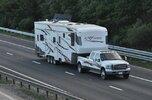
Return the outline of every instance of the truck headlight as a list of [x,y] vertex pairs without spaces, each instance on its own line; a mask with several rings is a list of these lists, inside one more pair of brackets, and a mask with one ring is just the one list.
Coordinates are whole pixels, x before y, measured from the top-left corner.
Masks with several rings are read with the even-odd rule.
[[106,68],[107,69],[111,69],[111,65],[107,65]]

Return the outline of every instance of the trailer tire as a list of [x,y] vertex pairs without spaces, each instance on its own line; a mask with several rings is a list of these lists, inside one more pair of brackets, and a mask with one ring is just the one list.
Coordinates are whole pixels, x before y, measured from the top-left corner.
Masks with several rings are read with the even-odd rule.
[[49,56],[45,57],[47,58],[47,62],[50,63],[50,57]]
[[101,69],[100,75],[103,80],[106,80],[107,79],[107,75],[106,74],[105,69]]
[[57,62],[53,56],[52,58],[52,62],[54,65],[58,65],[58,60]]

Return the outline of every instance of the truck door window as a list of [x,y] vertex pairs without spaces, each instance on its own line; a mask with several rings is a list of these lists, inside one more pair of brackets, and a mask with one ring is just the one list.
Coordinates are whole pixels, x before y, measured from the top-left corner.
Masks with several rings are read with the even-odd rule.
[[95,53],[93,51],[90,56],[90,60],[91,58],[93,61]]
[[59,35],[59,43],[61,43],[61,37]]
[[44,35],[40,35],[40,40],[43,41],[44,41]]
[[99,62],[100,60],[100,54],[96,54],[95,57],[95,61]]

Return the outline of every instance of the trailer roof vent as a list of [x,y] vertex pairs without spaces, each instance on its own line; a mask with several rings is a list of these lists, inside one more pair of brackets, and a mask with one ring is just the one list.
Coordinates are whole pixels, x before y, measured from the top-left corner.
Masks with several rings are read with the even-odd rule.
[[64,20],[71,21],[72,16],[67,14],[55,14],[54,18],[52,19],[55,20],[59,20],[57,21]]

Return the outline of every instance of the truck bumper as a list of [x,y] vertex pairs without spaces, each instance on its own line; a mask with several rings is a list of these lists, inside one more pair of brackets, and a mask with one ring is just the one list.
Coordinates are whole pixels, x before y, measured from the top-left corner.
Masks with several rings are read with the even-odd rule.
[[130,73],[130,69],[126,70],[106,70],[106,74],[109,75],[120,75],[129,74]]

